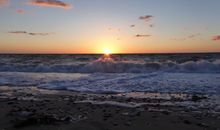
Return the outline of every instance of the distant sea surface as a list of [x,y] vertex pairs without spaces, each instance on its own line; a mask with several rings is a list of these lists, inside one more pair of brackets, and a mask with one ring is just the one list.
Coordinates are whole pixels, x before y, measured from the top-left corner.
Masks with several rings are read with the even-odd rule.
[[101,55],[27,55],[5,54],[0,54],[0,86],[14,86],[18,87],[33,86],[46,89],[57,89],[83,92],[104,93],[146,92],[170,92],[193,93],[220,94],[220,53],[202,53],[200,54],[130,54],[112,55],[109,57]]

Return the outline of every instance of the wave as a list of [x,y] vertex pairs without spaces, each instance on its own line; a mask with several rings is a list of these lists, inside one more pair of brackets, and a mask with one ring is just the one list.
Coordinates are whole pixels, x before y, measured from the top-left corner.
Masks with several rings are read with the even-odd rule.
[[178,93],[187,93],[191,94],[195,93],[208,94],[220,94],[220,74],[216,74],[186,73],[96,73],[90,74],[68,73],[44,73],[10,72],[0,72],[0,86],[21,87],[36,87],[41,89],[56,90],[62,90],[100,94],[101,93],[107,94],[111,93],[120,93],[141,92]]
[[212,61],[205,60],[191,61],[186,61],[182,63],[176,63],[178,62],[167,60],[169,61],[157,61],[153,62],[147,61],[124,60],[120,61],[121,60],[115,60],[111,58],[100,58],[100,59],[90,62],[85,62],[74,64],[67,64],[55,63],[45,64],[41,63],[37,64],[20,63],[14,64],[0,64],[0,72],[46,72],[67,73],[147,73],[160,71],[163,72],[170,72],[195,73],[220,73],[220,59],[219,59]]

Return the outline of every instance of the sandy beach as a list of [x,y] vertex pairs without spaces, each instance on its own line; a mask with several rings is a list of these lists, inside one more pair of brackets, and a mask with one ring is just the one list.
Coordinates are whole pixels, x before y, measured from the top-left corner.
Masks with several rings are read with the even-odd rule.
[[146,129],[155,130],[167,129],[174,130],[200,130],[204,129],[211,130],[220,130],[220,119],[219,113],[211,112],[207,109],[195,109],[173,104],[178,104],[178,102],[191,102],[200,103],[208,97],[197,95],[186,95],[182,94],[176,95],[168,94],[173,98],[165,98],[161,99],[160,96],[168,96],[161,94],[145,93],[139,94],[143,98],[138,98],[138,96],[129,97],[129,94],[95,94],[50,90],[41,90],[33,87],[23,88],[15,88],[4,86],[0,86],[0,130],[13,130],[17,129],[24,130],[48,130],[46,129],[62,130],[120,130],[124,129],[129,130],[142,130]]

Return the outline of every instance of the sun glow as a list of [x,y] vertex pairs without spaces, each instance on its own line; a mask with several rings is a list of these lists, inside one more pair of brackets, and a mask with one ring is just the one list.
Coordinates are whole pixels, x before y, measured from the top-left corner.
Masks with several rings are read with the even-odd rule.
[[105,48],[104,51],[105,56],[106,55],[110,55],[112,52],[109,48]]

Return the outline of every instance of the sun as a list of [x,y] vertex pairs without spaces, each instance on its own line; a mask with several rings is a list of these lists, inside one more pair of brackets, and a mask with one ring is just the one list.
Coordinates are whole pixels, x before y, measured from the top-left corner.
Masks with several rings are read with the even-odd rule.
[[110,55],[112,52],[109,48],[105,48],[104,51],[105,56],[106,55]]

